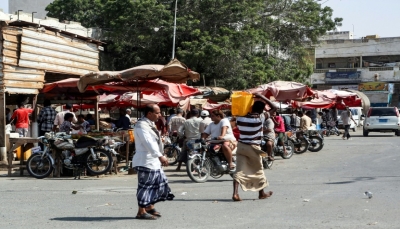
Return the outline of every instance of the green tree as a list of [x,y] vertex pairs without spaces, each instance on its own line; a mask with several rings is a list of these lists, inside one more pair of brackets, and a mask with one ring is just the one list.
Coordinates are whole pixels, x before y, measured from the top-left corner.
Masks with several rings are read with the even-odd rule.
[[[176,47],[176,57],[192,69],[205,76],[207,84],[212,86],[215,81],[220,86],[230,89],[241,89],[248,88],[275,80],[292,80],[302,82],[312,74],[313,62],[310,56],[310,47],[322,35],[340,25],[342,18],[332,19],[332,8],[324,7],[312,0],[178,0]],[[156,63],[165,65],[171,58],[174,8],[175,0],[56,0],[45,9],[49,11],[49,16],[56,17],[62,20],[71,20],[80,21],[84,26],[101,28],[103,32],[103,38],[108,43],[105,54],[101,56],[102,69],[119,70],[142,64]]]

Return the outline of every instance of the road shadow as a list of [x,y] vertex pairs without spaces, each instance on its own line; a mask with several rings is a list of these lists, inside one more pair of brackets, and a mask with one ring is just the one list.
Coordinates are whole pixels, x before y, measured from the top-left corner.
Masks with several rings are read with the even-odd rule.
[[357,182],[362,181],[367,181],[374,180],[377,178],[375,177],[355,177],[357,178],[353,178],[353,180],[344,181],[336,182],[332,182],[324,183],[325,184],[329,184],[327,185],[334,184],[348,184]]
[[[168,180],[169,183],[183,183],[181,184],[190,183],[197,184],[194,182],[190,180]],[[218,180],[214,179],[212,180],[207,180],[206,183],[219,182],[219,183],[222,182],[232,182],[232,180]],[[202,183],[196,183],[198,184],[204,184]]]
[[[234,203],[236,202],[231,199],[230,198],[228,199],[175,199],[172,201],[189,202],[209,202],[213,203],[222,202],[230,202]],[[251,201],[260,200],[257,198],[253,199],[241,199],[243,200],[238,202],[248,201]]]
[[83,222],[100,221],[108,221],[127,220],[131,220],[136,218],[134,217],[55,217],[57,218],[52,218],[49,220],[62,221],[74,221]]

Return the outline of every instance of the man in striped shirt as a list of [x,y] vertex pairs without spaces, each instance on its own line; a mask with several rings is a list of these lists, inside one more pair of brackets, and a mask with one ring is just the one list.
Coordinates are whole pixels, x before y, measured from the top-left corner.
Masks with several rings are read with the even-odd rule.
[[[233,177],[234,190],[232,199],[235,201],[241,201],[238,192],[239,183],[244,191],[259,191],[259,199],[264,199],[270,197],[273,193],[273,192],[264,193],[264,188],[268,186],[268,182],[265,177],[262,164],[262,155],[266,156],[265,152],[262,151],[260,146],[263,134],[263,126],[264,118],[259,115],[263,113],[265,107],[265,103],[261,101],[256,101],[253,105],[251,112],[245,116],[237,117],[237,126],[240,132],[240,136],[236,154],[237,158],[236,172]],[[262,99],[270,106],[272,110],[277,110],[276,106],[264,96],[257,94],[256,96]]]

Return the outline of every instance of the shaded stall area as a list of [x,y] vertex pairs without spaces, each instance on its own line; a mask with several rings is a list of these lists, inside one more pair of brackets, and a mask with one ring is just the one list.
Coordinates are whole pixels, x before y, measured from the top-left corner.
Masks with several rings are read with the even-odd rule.
[[[37,104],[42,102],[45,98],[51,99],[53,103],[73,103],[74,99],[66,97],[61,94],[46,94],[42,96],[38,96],[40,91],[43,87],[45,82],[51,82],[68,77],[80,78],[78,77],[93,71],[98,71],[99,57],[99,49],[101,49],[102,42],[94,40],[51,27],[29,22],[21,21],[0,21],[0,92],[0,119],[3,127],[0,130],[0,154],[2,162],[6,162],[6,155],[7,147],[10,148],[9,142],[16,145],[26,146],[28,142],[35,144],[38,132],[37,117],[38,112]],[[28,105],[32,110],[29,137],[25,138],[19,138],[19,136],[11,136],[19,139],[18,141],[12,138],[8,139],[10,134],[6,133],[5,125],[6,121],[5,113],[7,108],[14,108],[20,101]],[[9,162],[13,157],[13,152],[9,149],[8,154]],[[19,157],[24,158],[24,152],[28,150],[23,148],[22,153]],[[9,165],[9,175],[11,171],[11,165]]]

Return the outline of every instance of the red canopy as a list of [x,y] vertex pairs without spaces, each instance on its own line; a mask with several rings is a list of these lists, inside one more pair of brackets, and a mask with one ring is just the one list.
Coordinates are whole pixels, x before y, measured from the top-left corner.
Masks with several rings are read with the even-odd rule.
[[331,90],[317,91],[315,98],[309,101],[303,102],[299,102],[293,101],[292,104],[293,107],[299,107],[312,109],[313,108],[330,108],[334,106],[339,109],[343,109],[347,106],[352,107],[356,107],[361,106],[361,99],[355,93],[339,90],[329,89]]
[[275,81],[270,83],[258,86],[259,87],[250,90],[251,93],[260,93],[268,98],[272,96],[278,101],[283,102],[293,100],[301,100],[314,95],[316,93],[311,90],[308,86],[300,83],[295,82],[283,81]]
[[161,92],[166,94],[162,96],[167,96],[172,103],[179,103],[179,101],[184,100],[189,96],[201,94],[201,92],[196,88],[182,84],[170,83],[165,81],[159,80],[139,81],[115,82],[107,83],[102,85],[90,86],[86,89],[85,93],[80,93],[77,88],[77,84],[80,79],[74,78],[70,78],[64,80],[58,81],[53,83],[45,84],[43,89],[40,91],[43,93],[50,94],[54,94],[58,95],[63,93],[69,96],[95,96],[99,94],[106,93],[115,93],[122,94],[127,91],[134,92],[139,91],[143,94],[151,94],[155,92]]
[[225,102],[223,103],[217,103],[210,100],[208,100],[207,103],[205,103],[202,107],[202,109],[207,110],[216,110],[231,109],[231,104]]

